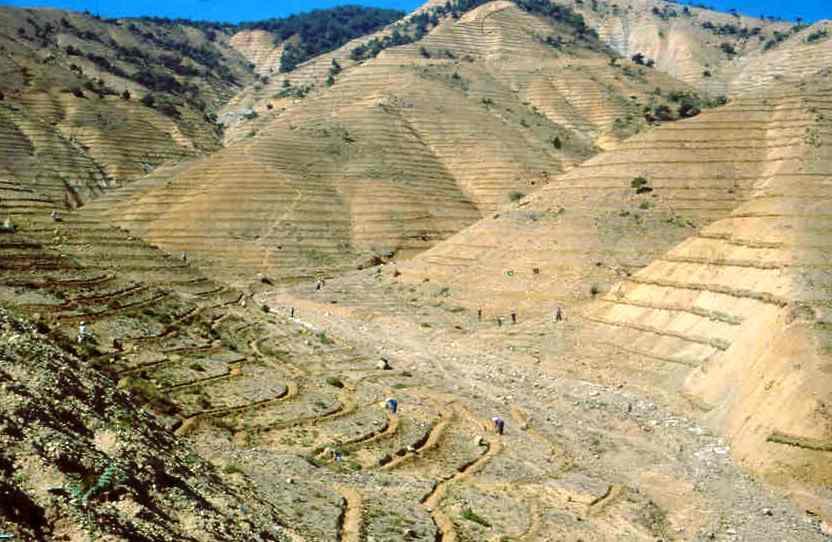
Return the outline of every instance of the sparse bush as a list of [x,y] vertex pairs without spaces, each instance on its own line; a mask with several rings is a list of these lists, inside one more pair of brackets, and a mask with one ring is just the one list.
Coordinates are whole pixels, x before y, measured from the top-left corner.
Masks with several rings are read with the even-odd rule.
[[80,98],[85,98],[85,95],[83,91],[80,87],[71,87],[70,91],[75,97]]
[[234,463],[227,463],[223,468],[223,472],[228,475],[239,474],[243,474],[244,472],[238,464]]
[[423,46],[419,47],[419,52],[422,57],[427,59],[431,58],[431,55],[429,51]]
[[344,386],[343,382],[339,379],[335,377],[327,377],[325,382],[329,385],[340,389],[344,387]]
[[337,62],[337,60],[333,58],[331,62],[330,70],[329,71],[330,75],[335,76],[339,74],[342,70],[342,69],[341,65]]
[[601,288],[598,284],[593,284],[590,288],[590,293],[593,298],[601,293]]
[[678,114],[680,118],[690,118],[695,116],[701,113],[701,111],[694,102],[690,101],[683,101],[680,105],[678,109]]
[[735,47],[731,44],[727,42],[723,42],[720,46],[720,49],[725,53],[730,56],[736,55],[737,53]]
[[806,38],[806,43],[813,43],[819,41],[828,37],[829,32],[825,29],[820,29],[809,34]]
[[464,508],[462,514],[463,519],[473,522],[485,527],[491,527],[491,524],[484,518],[475,513],[471,508]]
[[86,508],[89,500],[109,490],[122,481],[125,477],[124,473],[120,470],[114,462],[111,462],[91,486],[84,487],[84,481],[72,484],[67,488],[67,492],[70,494],[72,503],[81,508]]
[[511,192],[510,192],[508,197],[511,202],[516,202],[523,199],[526,195],[525,193],[517,191],[513,191]]
[[129,101],[131,98],[131,93],[128,91],[130,90],[125,89],[121,95],[121,98],[126,101]]
[[156,109],[163,114],[169,117],[177,119],[181,118],[181,114],[175,104],[165,101],[157,104]]
[[559,151],[562,147],[562,142],[560,138],[556,136],[556,137],[553,138],[552,143],[553,147]]
[[141,100],[141,103],[147,107],[154,107],[155,103],[155,99],[152,94],[148,94],[144,96],[143,96]]
[[653,110],[646,115],[647,121],[669,121],[674,120],[674,117],[672,111],[669,106],[665,104],[661,104],[653,108]]

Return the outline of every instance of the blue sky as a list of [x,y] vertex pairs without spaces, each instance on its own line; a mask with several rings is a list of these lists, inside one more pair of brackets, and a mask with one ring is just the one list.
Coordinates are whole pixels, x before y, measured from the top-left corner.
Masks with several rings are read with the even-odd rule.
[[[271,3],[260,0],[236,0],[232,2],[220,0],[171,0],[167,1],[135,0],[12,0],[0,2],[2,4],[29,7],[49,6],[80,11],[86,10],[110,17],[150,15],[236,22],[283,16],[297,12],[349,3],[410,10],[421,4],[421,0],[283,0]],[[775,15],[790,19],[800,16],[807,20],[816,20],[822,18],[832,18],[832,0],[699,0],[699,2],[724,10],[734,8],[751,15]]]

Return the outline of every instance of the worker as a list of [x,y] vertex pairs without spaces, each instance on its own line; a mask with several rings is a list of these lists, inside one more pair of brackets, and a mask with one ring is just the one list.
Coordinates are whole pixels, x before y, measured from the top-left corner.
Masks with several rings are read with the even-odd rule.
[[82,321],[79,326],[77,341],[79,344],[87,341],[90,337],[90,333],[86,325],[86,322]]
[[554,322],[559,322],[563,320],[563,314],[562,310],[560,306],[558,306],[555,311],[553,317]]
[[385,403],[386,407],[393,415],[397,415],[398,406],[398,402],[396,399],[392,398],[388,398]]
[[478,319],[478,321],[481,321],[482,319],[482,309],[480,308],[477,313]]
[[503,419],[498,416],[494,416],[492,420],[495,432],[500,435],[504,434],[504,429],[505,423]]
[[512,311],[511,315],[512,323],[513,325],[517,323],[517,315],[515,311]]
[[503,322],[502,317],[497,317],[497,323],[498,327],[502,327]]
[[51,219],[55,222],[59,222],[63,220],[61,216],[58,212],[57,210],[52,210],[50,214]]

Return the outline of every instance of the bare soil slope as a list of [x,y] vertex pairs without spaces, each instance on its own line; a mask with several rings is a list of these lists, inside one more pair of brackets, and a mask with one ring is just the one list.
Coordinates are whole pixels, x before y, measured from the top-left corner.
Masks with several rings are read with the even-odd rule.
[[342,70],[335,84],[294,102],[260,102],[256,117],[231,129],[234,134],[248,133],[241,141],[208,158],[152,177],[93,205],[88,211],[122,225],[141,236],[171,250],[186,250],[231,281],[260,272],[286,280],[336,272],[377,255],[410,257],[494,211],[500,205],[529,192],[596,152],[596,144],[611,144],[645,127],[641,108],[666,101],[654,88],[684,91],[687,87],[651,69],[611,65],[608,53],[576,44],[557,51],[542,40],[556,35],[572,41],[572,29],[534,17],[507,2],[493,2],[442,23],[419,43],[387,49],[374,59]]
[[737,459],[786,486],[796,482],[820,491],[829,475],[824,454],[829,440],[826,379],[829,287],[822,237],[826,198],[821,187],[828,175],[828,85],[814,79],[795,87],[779,87],[760,97],[736,100],[724,108],[635,137],[553,181],[540,192],[465,231],[398,269],[410,283],[428,280],[449,287],[450,301],[474,310],[482,308],[489,319],[516,311],[533,326],[550,326],[557,305],[580,322],[579,337],[565,346],[532,340],[523,346],[539,359],[561,359],[565,349],[577,356],[589,345],[609,345],[611,361],[585,370],[602,379],[624,377],[648,390],[678,390],[709,414],[704,417],[731,438]]

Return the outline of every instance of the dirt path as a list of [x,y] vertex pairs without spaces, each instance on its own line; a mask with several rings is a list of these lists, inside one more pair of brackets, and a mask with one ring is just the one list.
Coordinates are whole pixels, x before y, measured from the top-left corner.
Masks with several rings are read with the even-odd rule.
[[337,489],[338,493],[342,496],[345,502],[345,507],[338,538],[339,542],[361,542],[363,498],[357,490],[346,486],[339,486]]

